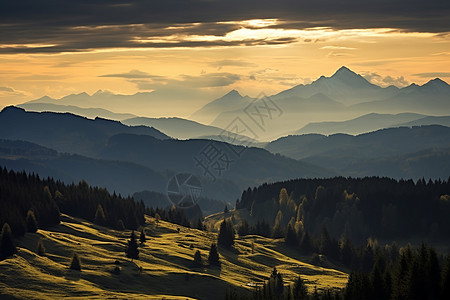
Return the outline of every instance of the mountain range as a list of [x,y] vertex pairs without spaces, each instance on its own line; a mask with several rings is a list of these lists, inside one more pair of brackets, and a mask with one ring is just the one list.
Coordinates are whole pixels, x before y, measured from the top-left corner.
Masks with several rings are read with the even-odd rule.
[[[160,118],[145,117],[147,111],[141,108],[139,115],[119,112],[118,107],[126,101],[128,108],[148,107],[152,93],[140,93],[129,96],[100,91],[92,95],[84,93],[67,96],[57,100],[45,97],[25,103],[19,107],[6,107],[0,113],[0,164],[17,170],[25,170],[71,182],[86,179],[91,183],[126,194],[152,195],[165,192],[169,178],[180,172],[194,174],[201,179],[204,196],[212,200],[201,208],[215,210],[225,203],[232,203],[240,194],[243,189],[263,183],[302,177],[357,176],[390,176],[396,178],[447,178],[450,163],[450,86],[438,78],[420,86],[413,84],[404,88],[376,86],[344,66],[329,77],[323,76],[310,84],[297,86],[274,95],[255,98],[242,96],[236,89],[209,103],[190,116],[197,121],[174,117]],[[212,150],[216,150],[214,165],[204,166],[205,161]],[[223,139],[224,134],[234,134],[236,138],[233,143]]]
[[0,113],[0,137],[4,139],[20,139],[40,144],[58,151],[78,154],[90,156],[95,156],[107,140],[112,136],[121,133],[139,134],[152,136],[158,139],[168,139],[168,136],[154,128],[143,126],[127,126],[117,121],[99,118],[91,119],[67,113],[39,112],[27,112],[23,109],[15,107],[6,107]]
[[[273,154],[261,148],[237,146],[222,142],[200,139],[180,140],[172,139],[154,128],[143,126],[126,126],[119,122],[97,118],[93,120],[67,113],[38,112],[27,112],[21,108],[7,107],[0,112],[0,137],[3,141],[2,165],[19,171],[23,170],[57,178],[69,182],[85,179],[96,185],[129,194],[145,190],[165,192],[169,178],[178,172],[189,172],[201,178],[204,196],[226,202],[235,200],[244,188],[266,182],[297,177],[318,177],[334,175],[326,169],[289,158]],[[218,162],[208,167],[215,172],[212,176],[199,166],[196,158],[207,159],[202,154],[207,147],[214,147],[222,153]],[[26,141],[33,144],[18,144],[14,141]],[[217,169],[219,162],[221,169]]]
[[[265,128],[258,127],[245,111],[253,105],[259,105],[258,97],[242,96],[238,91],[233,90],[223,96],[208,103],[193,113],[184,125],[185,131],[180,128],[181,118],[152,118],[148,120],[139,119],[140,123],[136,120],[124,122],[129,124],[154,125],[174,138],[190,138],[209,137],[217,140],[217,128],[226,129],[236,118],[240,118],[255,134],[251,136],[254,140],[269,141],[294,132],[310,123],[327,122],[342,122],[372,113],[387,114],[413,113],[422,115],[445,116],[450,115],[450,86],[438,78],[432,80],[420,86],[415,84],[402,88],[391,86],[384,88],[371,83],[360,75],[343,66],[330,77],[322,76],[309,84],[301,84],[268,97],[279,109],[280,113],[266,120]],[[59,99],[44,97],[22,104],[24,108],[40,111],[45,110],[68,111],[90,117],[97,116],[119,120],[131,119],[122,113],[124,105],[128,111],[141,117],[147,117],[155,113],[155,103],[162,101],[164,97],[155,92],[126,95],[118,95],[101,90],[91,95],[84,93],[69,95]],[[93,111],[88,112],[68,107],[73,106],[84,108],[97,108]],[[64,107],[52,107],[48,104],[66,106]],[[106,109],[112,112],[96,111],[99,109]],[[188,121],[197,121],[201,125],[195,124]],[[212,128],[203,127],[211,124]],[[380,129],[376,125],[373,130]],[[171,111],[168,106],[165,111]],[[356,131],[346,133],[361,133]]]
[[[209,139],[219,141],[226,141],[238,145],[254,146],[263,145],[256,140],[247,136],[238,134],[213,126],[205,125],[194,121],[176,117],[166,118],[156,118],[136,117],[120,121],[124,124],[131,126],[148,126],[157,128],[172,137],[179,139]],[[226,138],[233,135],[233,139]]]
[[[369,82],[361,76],[345,67],[342,67],[329,77],[323,76],[310,84],[304,85],[302,84],[269,97],[278,107],[282,113],[281,117],[266,118],[267,124],[263,130],[259,130],[255,125],[255,130],[261,139],[271,140],[293,132],[296,128],[300,128],[310,123],[324,122],[329,120],[342,121],[356,118],[366,114],[375,113],[392,114],[407,113],[441,116],[450,115],[450,86],[445,82],[437,78],[432,80],[421,86],[415,84],[402,88],[392,86],[383,88]],[[245,121],[250,120],[244,111],[249,104],[249,98],[245,99],[237,93],[232,93],[232,106],[227,103],[230,97],[219,98],[209,104],[214,104],[214,111],[220,111],[211,124],[218,127],[225,128],[234,118],[239,117]],[[250,103],[258,103],[254,98]]]
[[417,179],[422,177],[435,178],[445,178],[449,177],[450,163],[450,127],[435,125],[427,126],[389,128],[354,136],[346,134],[335,134],[327,136],[319,134],[310,134],[289,136],[281,138],[268,144],[265,148],[274,153],[278,153],[319,166],[330,168],[341,175],[346,176],[386,176],[396,178],[412,178]]
[[50,103],[30,102],[20,104],[16,106],[24,109],[28,111],[43,112],[53,112],[70,113],[86,117],[92,119],[98,117],[106,119],[116,120],[121,121],[126,119],[135,118],[136,115],[124,113],[117,113],[101,108],[92,108],[94,107],[85,108],[72,105],[66,105]]
[[316,122],[310,123],[292,133],[296,135],[315,133],[329,135],[338,133],[355,134],[359,134],[374,131],[385,128],[396,127],[407,127],[427,125],[437,125],[450,126],[450,116],[427,116],[420,114],[410,113],[386,114],[370,113],[351,120],[330,122]]

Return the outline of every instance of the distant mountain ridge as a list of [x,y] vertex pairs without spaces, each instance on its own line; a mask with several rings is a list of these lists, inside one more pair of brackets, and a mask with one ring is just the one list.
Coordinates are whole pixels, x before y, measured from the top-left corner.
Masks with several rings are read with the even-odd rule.
[[[329,77],[323,76],[309,84],[301,84],[268,97],[277,104],[283,113],[283,118],[270,120],[270,125],[260,132],[256,132],[259,140],[271,140],[282,136],[310,123],[316,123],[331,120],[350,120],[370,113],[387,114],[412,113],[439,116],[450,115],[450,86],[440,78],[433,79],[422,85],[412,84],[403,88],[392,86],[384,88],[371,83],[362,76],[344,66]],[[97,107],[114,111],[122,111],[124,106],[131,112],[141,116],[154,115],[156,104],[163,102],[165,95],[155,92],[137,93],[133,95],[116,95],[110,92],[100,91],[92,95],[84,93],[69,95],[57,100],[45,97],[31,101],[25,104],[48,103],[62,105],[72,105],[85,108],[90,107]],[[190,119],[205,124],[220,128],[227,128],[235,118],[239,117],[248,125],[252,122],[244,112],[245,108],[250,105],[257,105],[257,99],[247,96],[243,96],[236,90],[232,90],[223,96],[211,101],[192,114]],[[174,107],[167,107],[164,114],[169,116]],[[259,108],[264,114],[264,106]]]
[[[420,86],[415,84],[402,88],[391,86],[384,88],[371,83],[346,67],[342,67],[329,77],[322,76],[309,84],[301,84],[268,97],[276,103],[283,112],[283,118],[270,120],[270,126],[258,133],[264,140],[282,136],[289,132],[287,128],[300,128],[310,123],[317,123],[332,120],[348,120],[372,113],[385,114],[391,114],[412,113],[424,115],[450,115],[450,86],[445,82],[437,78],[430,81]],[[215,103],[216,111],[220,111],[211,124],[222,128],[230,124],[234,118],[238,117],[245,119],[244,109],[248,104],[241,101],[239,106],[231,110],[223,104],[221,111],[218,108],[220,103],[225,103],[220,98],[210,103]],[[385,127],[373,127],[374,130]],[[354,132],[359,133],[356,127]],[[332,131],[331,127],[328,131]]]
[[217,115],[225,111],[231,111],[243,109],[254,99],[247,96],[242,96],[237,90],[232,90],[223,96],[210,102],[192,114],[190,118],[195,120],[199,120],[207,124],[212,122]]
[[[126,182],[130,185],[126,192],[138,192],[159,186],[157,191],[165,190],[167,182],[160,185],[162,178],[170,176],[160,174],[175,174],[181,172],[191,173],[201,178],[205,197],[226,201],[234,201],[244,188],[265,182],[296,177],[306,177],[331,176],[335,174],[325,168],[273,154],[261,148],[237,146],[221,142],[202,139],[184,140],[172,139],[153,128],[144,126],[132,127],[124,125],[119,122],[97,118],[94,120],[66,113],[34,112],[27,112],[21,108],[7,107],[0,114],[0,139],[28,141],[58,151],[58,153],[50,153],[48,157],[41,157],[29,152],[26,156],[8,155],[18,150],[6,147],[2,163],[11,167],[43,172],[49,174],[62,177],[66,180],[80,176],[86,176],[96,185],[112,188],[123,175],[135,170],[136,174],[130,174],[129,178],[135,179],[138,184],[131,184],[128,179],[118,185],[123,189]],[[208,167],[215,172],[216,178],[212,178],[195,162],[195,157],[200,157],[207,146],[212,146],[218,149],[219,153],[229,155],[219,157],[226,165],[222,165],[219,173],[214,170],[214,165]],[[146,180],[150,180],[147,188],[141,184]],[[146,174],[151,174],[146,178],[138,178]],[[134,187],[139,187],[139,189],[129,191]],[[95,179],[90,176],[100,176]]]
[[307,124],[293,133],[297,135],[315,133],[327,135],[339,133],[354,134],[359,134],[367,132],[375,131],[380,129],[392,127],[407,126],[406,124],[425,125],[430,125],[434,124],[439,125],[445,125],[438,122],[432,122],[429,124],[413,123],[416,121],[426,117],[425,115],[411,113],[389,114],[370,113],[351,120],[343,121],[319,122]]
[[383,88],[371,83],[361,76],[362,75],[357,74],[346,67],[342,65],[332,76],[328,77],[322,76],[318,79],[310,84],[305,85],[301,84],[272,96],[275,99],[290,97],[308,98],[316,94],[323,94],[340,102],[345,105],[350,105],[367,101],[371,101],[379,99],[381,97],[387,97],[394,94],[398,91],[398,88],[394,87]]
[[46,146],[61,152],[75,153],[88,156],[94,156],[104,145],[111,136],[121,133],[130,133],[146,135],[159,139],[170,139],[167,135],[153,128],[144,126],[127,126],[117,121],[99,118],[91,119],[68,113],[40,112],[26,112],[24,109],[11,106],[3,109],[0,113],[0,138],[9,139],[20,139]]
[[448,150],[450,146],[450,127],[434,125],[415,127],[403,127],[383,129],[359,135],[335,134],[328,136],[317,134],[295,135],[281,138],[268,144],[265,148],[273,153],[278,153],[319,166],[325,166],[344,176],[388,176],[398,178],[420,178],[426,174],[432,178],[448,178],[450,168],[450,156]]
[[255,146],[260,145],[258,141],[247,136],[237,134],[234,132],[228,132],[221,128],[203,124],[190,120],[176,117],[164,118],[156,118],[136,117],[128,119],[122,121],[122,123],[131,126],[138,126],[140,125],[154,127],[174,138],[183,139],[208,139],[231,142],[231,139],[225,138],[229,135],[233,135],[234,138],[232,143],[238,145]]
[[27,102],[29,103],[20,104],[16,106],[24,109],[28,111],[45,112],[51,112],[70,113],[82,116],[89,118],[101,117],[102,118],[116,120],[120,121],[136,117],[136,116],[132,114],[122,113],[118,113],[112,112],[108,110],[100,108],[82,108],[77,106],[71,105],[64,105],[49,103],[31,102]]

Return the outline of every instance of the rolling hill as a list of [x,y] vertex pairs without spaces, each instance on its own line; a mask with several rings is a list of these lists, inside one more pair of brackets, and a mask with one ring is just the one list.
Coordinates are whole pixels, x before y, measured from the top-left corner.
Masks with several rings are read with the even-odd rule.
[[[0,166],[20,172],[24,171],[37,174],[42,178],[51,177],[69,184],[73,182],[77,183],[83,180],[87,181],[97,186],[107,188],[107,191],[119,193],[123,195],[136,195],[138,200],[143,200],[147,206],[160,207],[166,207],[172,205],[167,198],[167,184],[169,180],[175,173],[171,171],[156,171],[148,167],[138,164],[124,161],[97,159],[74,154],[61,153],[29,142],[4,140],[0,140]],[[214,213],[222,210],[226,204],[230,205],[229,200],[238,198],[242,190],[237,185],[229,181],[219,179],[213,183],[207,180],[202,181],[202,195],[198,203],[204,214]],[[147,193],[150,193],[151,197],[146,197]]]
[[[232,182],[242,189],[264,182],[299,177],[318,177],[334,175],[326,168],[322,167],[318,168],[313,165],[278,155],[275,155],[264,149],[231,145],[223,142],[203,140],[159,140],[149,136],[142,135],[120,134],[110,138],[107,144],[99,154],[103,159],[128,161],[150,167],[156,170],[175,170],[179,172],[186,172],[211,179],[220,178]],[[200,165],[205,164],[208,158],[204,153],[212,153],[217,153],[223,157],[214,164],[210,165],[208,171]]]
[[[66,297],[73,299],[99,298],[158,299],[213,299],[231,289],[244,293],[251,294],[254,285],[259,284],[266,280],[275,265],[282,274],[286,284],[290,284],[300,274],[310,290],[328,288],[343,288],[349,275],[328,267],[315,266],[309,263],[309,258],[300,256],[283,245],[282,241],[258,236],[245,236],[236,240],[236,251],[220,250],[221,268],[204,266],[194,268],[192,263],[194,252],[198,249],[205,261],[211,243],[216,242],[217,234],[193,229],[161,221],[157,224],[153,218],[148,218],[145,227],[148,241],[139,247],[139,259],[131,262],[125,256],[124,249],[131,232],[112,230],[63,214],[61,224],[45,230],[40,230],[36,233],[28,233],[18,240],[19,251],[16,255],[0,262],[0,294],[2,298],[25,299],[52,299]],[[73,253],[78,253],[81,259],[82,272],[68,269]],[[36,246],[39,239],[43,241],[46,251],[46,255],[40,256],[35,253]]]

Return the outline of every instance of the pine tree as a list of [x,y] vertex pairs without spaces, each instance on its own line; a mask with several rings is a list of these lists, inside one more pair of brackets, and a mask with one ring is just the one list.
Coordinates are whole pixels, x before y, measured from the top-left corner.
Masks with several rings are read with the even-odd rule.
[[313,251],[313,247],[311,239],[308,233],[308,232],[305,231],[303,235],[300,243],[300,247],[303,252],[308,253],[312,252]]
[[203,265],[203,263],[200,251],[198,250],[197,250],[194,255],[194,257],[193,261],[194,267],[199,267]]
[[70,269],[75,270],[81,271],[81,262],[78,254],[76,253],[74,253],[71,261],[70,268]]
[[121,231],[125,230],[125,227],[122,219],[119,219],[116,226],[117,228],[117,230]]
[[218,238],[218,244],[227,248],[233,247],[234,243],[235,235],[234,230],[232,226],[231,221],[224,220],[221,224],[219,233]]
[[140,236],[140,243],[143,244],[146,242],[146,237],[144,229],[141,229]]
[[13,240],[11,229],[8,223],[4,223],[0,236],[0,259],[3,259],[11,256],[17,252],[17,250]]
[[287,206],[289,198],[286,188],[282,188],[280,191],[279,196],[279,203],[281,207],[283,207]]
[[354,257],[354,248],[348,236],[349,235],[346,235],[343,240],[341,246],[341,251],[340,249],[341,255],[341,260],[345,266],[350,267]]
[[238,232],[239,236],[244,236],[249,234],[250,232],[250,227],[247,221],[244,219],[241,224],[238,228]]
[[39,239],[37,244],[37,248],[36,253],[40,256],[44,256],[46,252],[45,245],[44,247],[43,240],[41,239]]
[[368,289],[371,288],[371,290],[375,299],[388,299],[390,295],[386,295],[385,287],[383,279],[381,267],[379,262],[376,262],[370,274],[369,278],[371,283],[371,287],[367,287]]
[[446,258],[443,265],[441,279],[441,295],[440,299],[444,300],[445,299],[450,299],[450,253]]
[[28,210],[27,214],[26,219],[27,228],[28,232],[34,233],[36,232],[38,228],[36,218],[34,213],[32,210]]
[[157,225],[158,225],[161,219],[160,215],[157,213],[155,213],[155,220]]
[[432,247],[428,247],[427,252],[427,259],[425,263],[425,279],[428,292],[429,290],[428,296],[429,298],[436,299],[439,297],[441,285],[440,286],[441,280],[441,271],[437,254]]
[[282,296],[284,292],[284,285],[281,273],[278,272],[275,266],[274,268],[269,279],[269,285],[274,295],[275,295],[278,297]]
[[400,300],[407,299],[408,295],[408,274],[410,273],[410,269],[412,264],[412,252],[411,247],[412,246],[408,245],[404,248],[403,248],[397,261],[396,265],[392,279],[393,284],[392,287],[392,300]]
[[227,205],[225,205],[224,212],[225,214],[229,213],[229,209],[228,209]]
[[272,230],[272,236],[275,238],[280,238],[284,236],[283,225],[283,214],[281,210],[279,210],[277,214],[275,219],[275,223]]
[[211,246],[209,253],[208,260],[209,264],[212,265],[220,266],[219,255],[217,249],[217,247],[215,243],[214,242]]
[[204,230],[204,226],[201,218],[198,218],[196,223],[195,228],[199,230]]
[[289,223],[288,228],[286,233],[285,242],[288,246],[294,247],[297,247],[298,245],[297,235],[295,233],[290,224]]
[[135,234],[133,229],[131,234],[130,239],[127,244],[127,247],[125,251],[126,255],[127,258],[131,258],[131,261],[133,261],[133,259],[138,259],[139,257],[139,252]]
[[298,300],[300,300],[307,299],[308,295],[307,287],[301,277],[299,276],[295,281],[293,286],[292,289],[292,295],[293,299]]
[[97,225],[102,225],[102,226],[106,225],[106,217],[103,208],[101,204],[98,204],[97,209],[95,214],[94,223],[99,224]]

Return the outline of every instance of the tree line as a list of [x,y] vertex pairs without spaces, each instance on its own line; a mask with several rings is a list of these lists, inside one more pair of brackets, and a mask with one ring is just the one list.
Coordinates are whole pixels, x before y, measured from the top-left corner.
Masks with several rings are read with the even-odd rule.
[[13,235],[20,236],[26,232],[59,224],[60,220],[60,212],[85,219],[112,228],[121,228],[136,229],[145,222],[144,214],[146,210],[143,202],[136,202],[130,197],[123,197],[114,193],[110,194],[106,189],[89,186],[84,180],[78,183],[66,184],[51,178],[42,179],[37,175],[11,171],[4,168],[0,170],[0,226],[8,222]]
[[[423,179],[416,181],[374,177],[358,178],[337,177],[329,179],[298,179],[270,184],[266,184],[244,191],[241,197],[236,203],[236,208],[249,210],[253,223],[269,222],[271,229],[271,235],[281,237],[285,235],[289,224],[295,231],[306,231],[310,235],[319,235],[324,227],[328,228],[330,235],[335,238],[347,236],[354,242],[362,243],[370,237],[386,240],[394,240],[414,238],[443,242],[449,242],[450,233],[450,180],[429,180],[428,182]],[[255,227],[250,229],[258,231]]]

